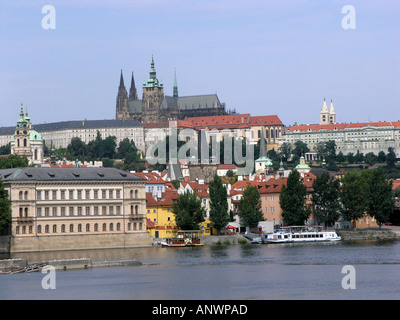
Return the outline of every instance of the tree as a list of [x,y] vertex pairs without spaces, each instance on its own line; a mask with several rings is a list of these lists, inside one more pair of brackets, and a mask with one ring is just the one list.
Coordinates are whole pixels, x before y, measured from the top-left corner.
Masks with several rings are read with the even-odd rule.
[[283,142],[279,148],[279,149],[282,155],[286,160],[287,161],[289,160],[292,153],[293,147],[290,143],[286,142]]
[[342,185],[341,190],[341,200],[343,207],[343,211],[342,213],[344,218],[350,221],[360,219],[365,213],[367,209],[368,185],[365,177],[362,173],[354,171],[355,172],[349,172],[344,175],[341,180]]
[[0,169],[13,168],[23,167],[27,167],[29,166],[29,162],[27,158],[28,157],[16,155],[14,154],[12,154],[6,157],[1,157],[0,160]]
[[212,226],[220,232],[221,229],[224,228],[229,221],[227,193],[226,187],[223,184],[221,178],[216,174],[213,179],[209,184],[210,202],[210,219],[212,222]]
[[388,151],[386,158],[386,162],[389,167],[394,167],[395,165],[396,159],[396,155],[393,148],[389,146]]
[[369,186],[368,207],[367,211],[370,216],[375,218],[380,226],[384,223],[388,221],[390,215],[394,209],[394,200],[392,188],[392,181],[387,181],[383,167],[379,167],[373,170],[368,184]]
[[282,209],[282,217],[285,225],[303,225],[308,218],[311,213],[311,210],[309,206],[306,206],[306,187],[300,180],[300,175],[297,170],[293,170],[289,175],[287,181],[287,185],[282,185],[280,196],[280,205]]
[[367,152],[369,153],[365,154],[364,159],[365,163],[366,163],[371,166],[375,164],[376,162],[377,164],[378,159],[373,152]]
[[336,144],[334,140],[330,140],[325,143],[325,144],[324,150],[325,158],[328,163],[333,163],[336,159]]
[[314,192],[313,193],[313,198],[314,210],[315,218],[325,224],[325,226],[332,226],[339,218],[341,213],[340,190],[340,181],[334,178],[335,177],[330,177],[328,172],[324,172],[314,180],[313,185]]
[[377,158],[377,162],[380,163],[384,163],[386,160],[386,155],[384,151],[379,151]]
[[75,137],[73,138],[72,138],[70,143],[67,147],[67,149],[71,156],[75,158],[81,157],[85,157],[83,156],[87,155],[87,148],[86,144],[82,141],[80,137]]
[[306,143],[305,143],[300,140],[299,140],[294,143],[294,145],[293,154],[298,156],[299,157],[305,153],[309,152],[310,151]]
[[11,205],[9,200],[8,199],[8,194],[7,190],[4,189],[4,186],[2,181],[0,178],[0,231],[2,234],[6,230],[9,225],[11,221]]
[[251,228],[257,227],[259,221],[263,220],[263,216],[261,208],[261,199],[258,190],[257,186],[248,186],[244,191],[239,203],[239,216],[242,224]]
[[186,191],[185,193],[179,196],[172,206],[172,211],[175,215],[175,220],[178,227],[183,230],[199,230],[199,224],[204,221],[205,210],[202,204],[201,198],[198,197],[195,192]]

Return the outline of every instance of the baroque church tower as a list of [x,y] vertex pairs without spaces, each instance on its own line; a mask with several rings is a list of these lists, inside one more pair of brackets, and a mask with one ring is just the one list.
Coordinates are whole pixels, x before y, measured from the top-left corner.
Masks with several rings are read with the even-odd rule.
[[143,83],[143,87],[142,108],[143,116],[142,121],[146,123],[158,122],[160,121],[159,117],[161,104],[164,98],[163,84],[157,79],[156,75],[156,71],[154,67],[154,60],[152,56],[151,67],[148,81]]
[[32,129],[32,124],[27,111],[25,115],[24,115],[22,103],[21,105],[20,116],[16,126],[14,135],[12,136],[11,143],[11,154],[14,154],[27,157],[29,164],[41,164],[43,160],[44,145],[42,136],[36,131]]

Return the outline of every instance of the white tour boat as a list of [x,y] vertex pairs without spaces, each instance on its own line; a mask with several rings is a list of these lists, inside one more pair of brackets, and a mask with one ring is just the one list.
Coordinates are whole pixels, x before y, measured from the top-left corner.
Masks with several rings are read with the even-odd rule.
[[323,230],[323,226],[284,226],[286,227],[281,227],[273,233],[264,234],[262,238],[262,243],[280,243],[303,242],[333,241],[341,240],[341,238],[335,231],[331,230]]

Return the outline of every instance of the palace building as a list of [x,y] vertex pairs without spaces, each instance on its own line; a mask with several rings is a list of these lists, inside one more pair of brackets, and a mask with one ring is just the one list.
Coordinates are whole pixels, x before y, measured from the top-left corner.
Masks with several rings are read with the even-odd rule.
[[146,231],[146,205],[145,180],[134,175],[112,168],[83,168],[77,167],[67,168],[35,167],[0,169],[0,176],[7,191],[11,202],[12,216],[10,229],[10,252],[64,250],[110,248],[120,248],[151,245],[151,240]]
[[225,109],[225,104],[220,102],[218,96],[215,94],[188,96],[179,97],[177,82],[175,73],[174,81],[173,96],[165,96],[163,83],[157,79],[156,72],[154,65],[154,59],[152,58],[150,71],[148,80],[144,82],[142,87],[143,91],[141,100],[138,99],[138,93],[135,84],[133,73],[132,74],[129,96],[125,87],[123,75],[121,70],[120,82],[116,102],[116,119],[134,119],[141,123],[163,122],[174,119],[178,119],[182,120],[188,117],[211,116],[224,115],[228,113]]

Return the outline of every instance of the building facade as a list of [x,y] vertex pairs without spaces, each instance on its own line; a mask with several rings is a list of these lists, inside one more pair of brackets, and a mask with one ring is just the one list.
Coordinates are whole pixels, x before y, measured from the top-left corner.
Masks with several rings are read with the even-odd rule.
[[24,251],[68,250],[75,249],[129,247],[147,245],[152,244],[146,233],[146,211],[145,180],[125,172],[112,168],[67,168],[30,167],[0,170],[0,176],[9,195],[12,210],[11,231],[11,252]]
[[336,147],[336,153],[342,152],[345,155],[351,152],[355,154],[358,152],[365,154],[371,152],[376,155],[381,151],[387,153],[389,147],[393,148],[396,154],[396,157],[400,157],[400,121],[395,121],[391,122],[379,122],[357,123],[318,124],[304,125],[296,125],[287,130],[279,143],[287,142],[293,144],[297,141],[301,141],[307,144],[308,148],[312,151],[316,152],[319,143],[324,143],[330,140],[335,141]]

